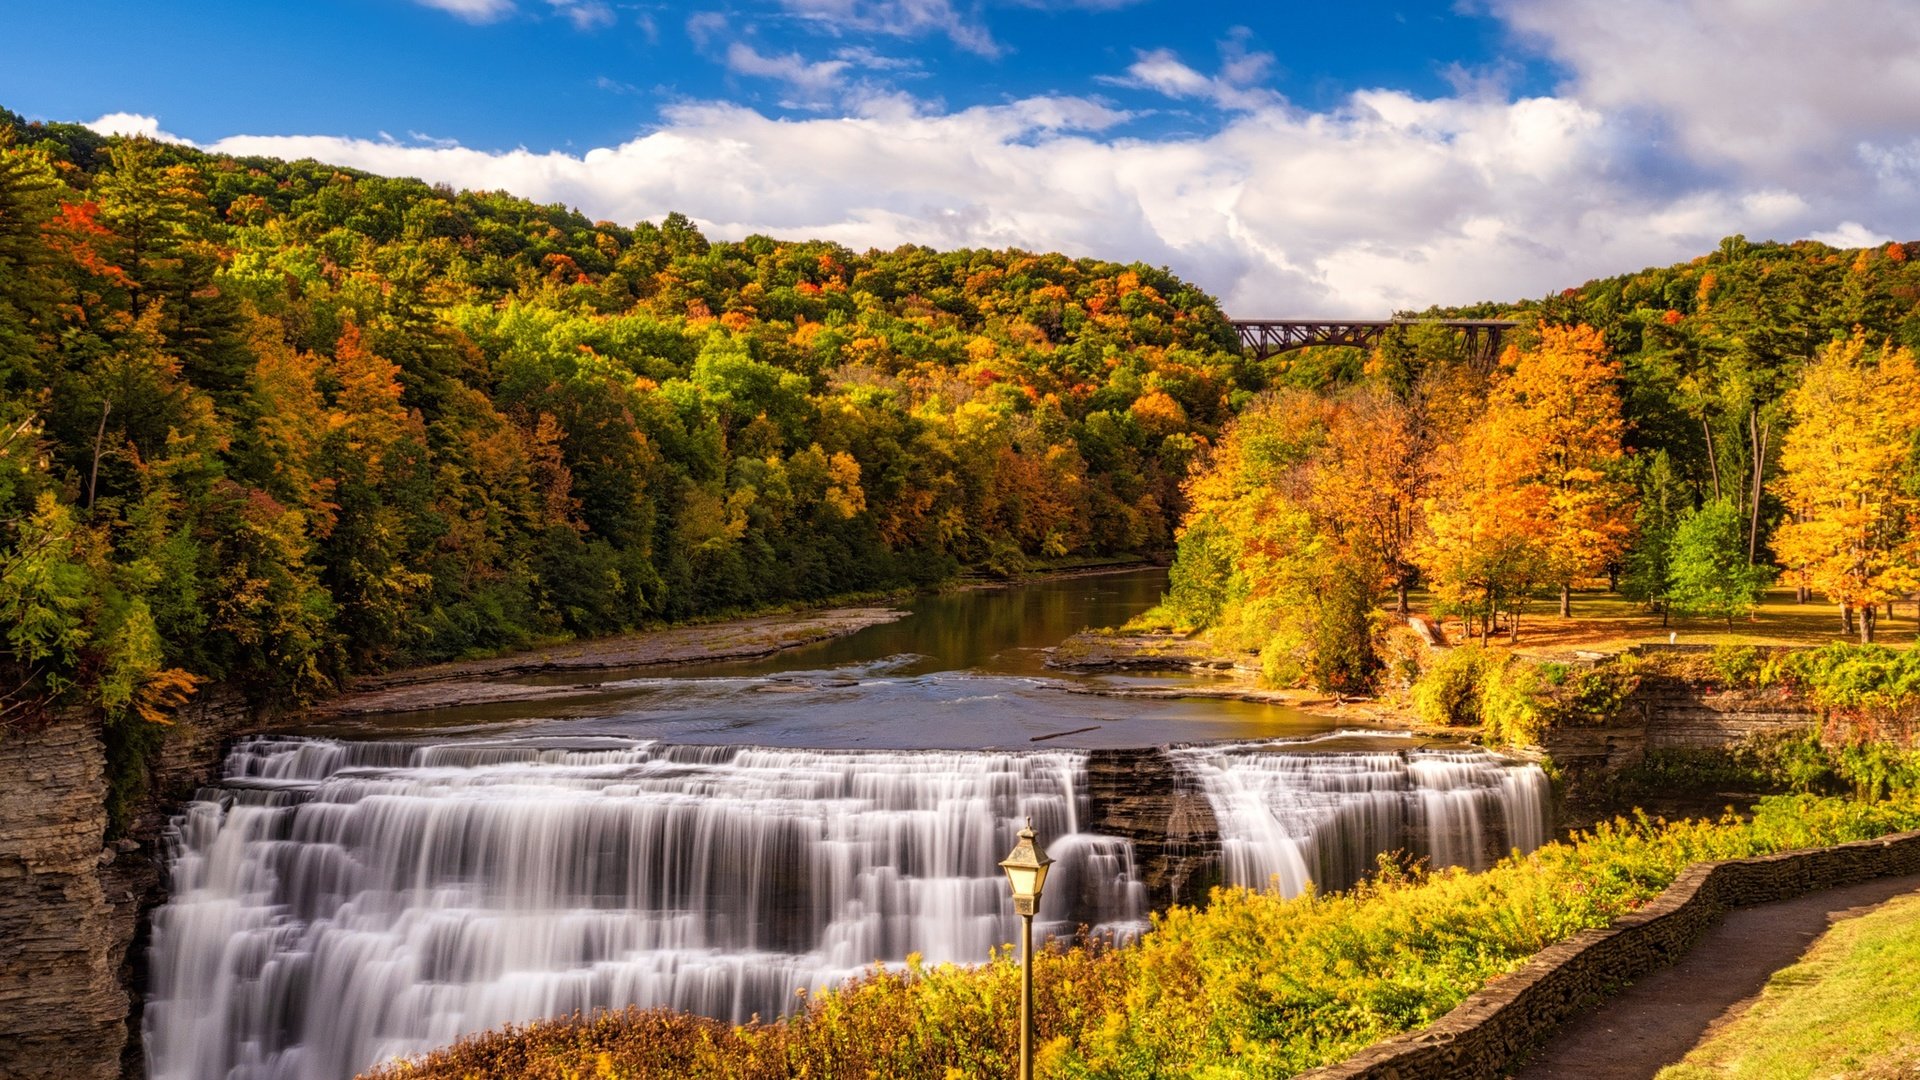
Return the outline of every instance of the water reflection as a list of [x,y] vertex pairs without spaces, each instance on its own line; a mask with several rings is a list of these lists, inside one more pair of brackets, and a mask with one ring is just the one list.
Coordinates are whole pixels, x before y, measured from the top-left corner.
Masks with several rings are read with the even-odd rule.
[[1212,682],[1206,676],[1074,675],[1045,668],[1046,650],[1082,629],[1120,624],[1157,602],[1167,582],[1164,569],[1148,569],[927,597],[912,603],[907,619],[755,660],[634,669],[543,680],[546,684],[582,684],[579,697],[434,710],[314,728],[315,732],[366,735],[369,728],[388,732],[514,729],[542,734],[641,737],[686,743],[859,748],[936,749],[1101,747],[1295,736],[1330,730],[1334,722],[1287,707],[1232,700],[1111,696],[1112,692],[1140,686],[1196,686]]

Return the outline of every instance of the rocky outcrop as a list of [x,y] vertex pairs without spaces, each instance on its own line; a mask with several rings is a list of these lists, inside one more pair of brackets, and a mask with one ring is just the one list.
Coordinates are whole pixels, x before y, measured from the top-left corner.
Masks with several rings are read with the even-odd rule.
[[1091,750],[1087,766],[1089,819],[1099,832],[1132,841],[1136,869],[1147,888],[1149,904],[1157,911],[1173,904],[1203,904],[1210,889],[1221,881],[1219,830],[1209,802],[1192,777],[1177,766],[1163,748]]
[[101,867],[119,857],[117,849],[102,845],[106,829],[104,751],[93,724],[80,715],[58,715],[37,730],[8,732],[0,746],[0,1078],[111,1078],[119,1075],[129,998],[118,977],[116,910],[103,891]]
[[[1756,739],[1815,730],[1821,721],[1817,711],[1805,701],[1779,690],[1728,690],[1691,679],[1656,672],[1646,674],[1612,717],[1600,724],[1557,726],[1549,731],[1538,750],[1553,761],[1561,774],[1555,818],[1564,828],[1580,830],[1620,812],[1612,780],[1619,771],[1643,764],[1651,751],[1732,751]],[[1676,793],[1677,802],[1648,806],[1662,814],[1712,814],[1728,804],[1744,805],[1759,793],[1706,791]]]
[[150,767],[149,790],[123,836],[108,843],[106,760],[95,717],[81,712],[55,713],[33,731],[12,731],[0,739],[0,1080],[102,1080],[143,1074],[138,1032],[146,915],[164,897],[162,834],[173,806],[218,773],[223,747],[232,737],[258,726],[253,714],[238,698],[214,693],[182,710]]

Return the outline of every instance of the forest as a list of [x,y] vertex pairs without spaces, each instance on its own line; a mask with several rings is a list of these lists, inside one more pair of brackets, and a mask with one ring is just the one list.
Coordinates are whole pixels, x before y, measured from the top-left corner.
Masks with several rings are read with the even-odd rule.
[[1517,634],[1526,603],[1604,581],[1660,610],[1737,619],[1774,580],[1825,600],[1866,641],[1880,604],[1920,586],[1919,244],[1855,250],[1728,239],[1712,254],[1523,301],[1422,313],[1521,320],[1513,347],[1486,363],[1432,327],[1391,334],[1373,351],[1325,349],[1251,361],[1213,298],[1163,269],[1016,251],[869,250],[759,236],[713,243],[682,215],[625,226],[522,200],[303,162],[237,158],[0,115],[0,727],[28,722],[52,704],[95,710],[126,785],[172,710],[208,683],[236,688],[260,708],[295,708],[368,671],[747,609],[1109,556],[1174,557],[1169,611],[1259,650],[1270,680],[1364,690],[1392,671],[1410,591],[1477,629]]
[[1317,349],[1284,356],[1193,477],[1165,617],[1171,624],[1210,628],[1223,644],[1257,651],[1269,681],[1360,691],[1417,677],[1419,646],[1388,612],[1407,613],[1409,589],[1420,587],[1431,613],[1459,618],[1482,643],[1498,628],[1517,641],[1529,602],[1556,599],[1563,618],[1581,587],[1615,588],[1655,611],[1736,622],[1774,583],[1835,607],[1835,629],[1872,642],[1879,609],[1920,589],[1920,374],[1911,349],[1920,342],[1920,244],[1840,251],[1816,242],[1752,243],[1735,236],[1690,263],[1590,282],[1533,302],[1425,312],[1427,316],[1515,318],[1522,326],[1497,362],[1471,359],[1438,328],[1415,327],[1371,351]]
[[148,731],[200,685],[230,685],[261,707],[290,707],[326,694],[354,673],[763,606],[940,582],[964,570],[1003,574],[1058,560],[1171,553],[1189,467],[1261,382],[1212,298],[1163,270],[1018,251],[854,251],[826,242],[711,242],[680,214],[627,228],[499,193],[461,192],[304,162],[239,159],[0,114],[0,617],[6,628],[0,725],[26,722],[51,702],[97,710],[126,769]]

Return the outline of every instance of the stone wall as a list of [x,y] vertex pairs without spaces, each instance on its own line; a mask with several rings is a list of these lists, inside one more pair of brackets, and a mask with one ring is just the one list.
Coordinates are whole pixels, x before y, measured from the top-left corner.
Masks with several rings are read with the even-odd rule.
[[143,1074],[138,987],[143,974],[147,912],[165,897],[161,835],[173,807],[218,771],[223,746],[235,735],[258,725],[250,709],[232,696],[211,693],[181,711],[151,769],[149,790],[123,837],[107,844],[105,752],[94,717],[82,711],[56,713],[35,731],[10,731],[0,738],[0,1080],[100,1080]]
[[1692,866],[1651,902],[1605,929],[1584,931],[1539,953],[1522,968],[1473,995],[1429,1027],[1376,1044],[1345,1061],[1302,1074],[1303,1080],[1488,1080],[1502,1075],[1505,1064],[1567,1019],[1625,983],[1669,963],[1686,951],[1726,908],[1784,899],[1820,888],[1849,884],[1884,876],[1920,873],[1920,831],[1825,848]]

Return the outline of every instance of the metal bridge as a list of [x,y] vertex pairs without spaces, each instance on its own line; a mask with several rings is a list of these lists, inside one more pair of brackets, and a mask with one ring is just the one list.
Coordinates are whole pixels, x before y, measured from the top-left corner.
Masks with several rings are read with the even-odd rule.
[[1437,326],[1453,330],[1463,336],[1471,359],[1479,364],[1489,364],[1499,356],[1505,332],[1522,324],[1516,321],[1480,319],[1409,319],[1363,320],[1277,319],[1273,320],[1231,320],[1245,351],[1257,360],[1311,346],[1333,346],[1372,347],[1390,330],[1419,326]]

